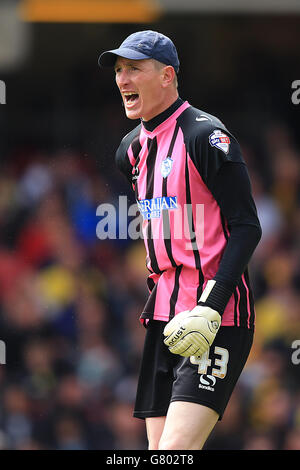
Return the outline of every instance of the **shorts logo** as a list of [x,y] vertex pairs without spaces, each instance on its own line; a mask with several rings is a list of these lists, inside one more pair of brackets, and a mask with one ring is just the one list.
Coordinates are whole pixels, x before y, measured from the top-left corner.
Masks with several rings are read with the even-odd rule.
[[209,138],[209,142],[211,146],[215,147],[221,150],[226,154],[228,154],[229,150],[230,142],[230,138],[220,130],[214,130],[212,134],[210,134]]
[[214,376],[210,375],[200,375],[200,381],[199,388],[205,389],[210,391],[214,391],[214,387],[216,383],[216,379]]
[[164,178],[165,178],[170,174],[173,164],[173,160],[169,157],[168,157],[162,161],[161,166],[161,173],[163,177]]

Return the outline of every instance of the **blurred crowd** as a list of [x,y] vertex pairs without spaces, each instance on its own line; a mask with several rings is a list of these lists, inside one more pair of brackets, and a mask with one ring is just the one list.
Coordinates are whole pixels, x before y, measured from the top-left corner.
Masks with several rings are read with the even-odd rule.
[[[118,210],[118,197],[125,187],[120,175],[107,175],[93,157],[65,147],[52,152],[20,149],[1,162],[0,183],[0,338],[6,344],[6,364],[0,365],[0,449],[83,449],[146,449],[145,422],[132,417],[137,378],[145,331],[138,318],[147,297],[145,254],[142,240],[98,239],[96,229],[99,218],[96,213],[98,205],[110,203]],[[280,124],[266,129],[263,139],[263,163],[250,146],[241,143],[252,181],[253,192],[264,234],[249,266],[256,302],[256,331],[253,349],[222,421],[218,423],[206,445],[207,449],[300,449],[300,365],[292,361],[292,343],[300,337],[300,153],[287,129]]]

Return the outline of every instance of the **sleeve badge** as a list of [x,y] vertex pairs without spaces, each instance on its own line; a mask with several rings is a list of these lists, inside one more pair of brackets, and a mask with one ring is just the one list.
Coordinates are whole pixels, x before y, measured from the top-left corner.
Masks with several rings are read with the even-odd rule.
[[228,154],[230,145],[230,138],[224,133],[220,130],[214,130],[212,134],[210,134],[209,138],[209,142],[211,146],[215,147],[222,151],[226,154]]

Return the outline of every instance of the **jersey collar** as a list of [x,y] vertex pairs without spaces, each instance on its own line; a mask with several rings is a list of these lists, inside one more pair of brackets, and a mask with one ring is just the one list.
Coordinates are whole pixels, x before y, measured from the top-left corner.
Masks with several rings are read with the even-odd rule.
[[152,132],[153,132],[156,127],[157,127],[170,117],[184,102],[180,97],[171,105],[171,106],[161,113],[150,120],[148,121],[141,121],[143,126],[147,131]]

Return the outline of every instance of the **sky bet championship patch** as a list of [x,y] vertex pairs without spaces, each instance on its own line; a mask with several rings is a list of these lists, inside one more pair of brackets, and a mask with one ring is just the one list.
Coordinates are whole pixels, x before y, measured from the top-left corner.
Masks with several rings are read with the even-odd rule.
[[230,138],[220,130],[214,130],[212,134],[210,134],[209,138],[209,142],[211,146],[215,147],[221,150],[226,154],[228,154],[230,143]]

